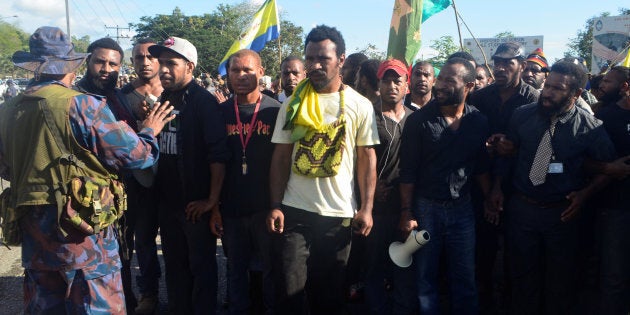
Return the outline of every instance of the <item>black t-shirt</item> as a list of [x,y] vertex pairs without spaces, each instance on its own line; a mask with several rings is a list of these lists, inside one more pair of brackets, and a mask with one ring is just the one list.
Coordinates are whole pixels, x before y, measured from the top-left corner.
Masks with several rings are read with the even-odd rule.
[[[596,117],[603,121],[603,125],[613,143],[619,157],[630,155],[630,111],[622,108],[615,104],[611,104],[602,108],[597,112]],[[604,206],[619,209],[630,209],[630,177],[619,180],[614,180],[608,187],[603,190],[600,196]]]
[[[226,165],[226,174],[222,191],[222,215],[231,217],[247,215],[261,211],[268,211],[270,205],[269,172],[274,145],[271,140],[280,103],[263,93],[259,110],[252,131],[252,135],[247,143],[245,153],[247,168],[247,173],[243,175],[243,147],[241,141],[239,126],[236,119],[234,107],[234,97],[229,99],[220,105],[225,120],[228,139],[227,143],[232,157]],[[243,138],[245,142],[256,104],[238,104],[240,120],[244,126]]]
[[225,122],[215,97],[192,80],[184,89],[174,92],[165,90],[159,98],[164,101],[168,101],[173,106],[176,117],[165,126],[159,136],[160,156],[155,186],[161,203],[166,203],[178,211],[182,211],[189,201],[207,199],[210,191],[211,178],[210,163],[227,163],[231,155],[226,144]]
[[377,158],[377,177],[379,181],[383,181],[387,186],[392,188],[385,203],[378,200],[374,201],[374,212],[387,211],[399,211],[400,207],[399,186],[399,154],[402,136],[402,132],[407,118],[414,111],[409,108],[405,107],[405,115],[398,123],[390,118],[383,115],[379,109],[375,109],[375,115],[380,144],[375,146],[375,151]]

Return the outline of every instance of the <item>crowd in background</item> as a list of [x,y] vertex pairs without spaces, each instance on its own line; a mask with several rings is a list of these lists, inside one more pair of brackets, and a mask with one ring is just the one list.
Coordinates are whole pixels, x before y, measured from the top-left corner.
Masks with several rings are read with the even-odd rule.
[[[4,93],[0,132],[0,173],[15,186],[23,232],[23,264],[25,268],[25,312],[124,314],[154,314],[158,309],[158,278],[166,277],[169,311],[174,314],[209,314],[217,312],[217,238],[221,239],[228,262],[228,314],[628,314],[630,307],[630,254],[628,181],[630,153],[630,69],[618,65],[591,77],[582,58],[567,57],[550,65],[541,48],[527,53],[519,43],[509,42],[497,47],[490,64],[478,64],[468,52],[456,52],[439,68],[424,60],[408,65],[397,59],[376,60],[359,53],[346,55],[344,38],[337,29],[320,24],[306,36],[304,55],[283,58],[277,78],[266,76],[259,54],[246,48],[229,57],[226,75],[194,74],[199,58],[194,43],[174,36],[159,44],[149,39],[137,39],[130,57],[135,73],[118,75],[125,53],[110,37],[91,42],[85,57],[67,50],[50,57],[41,47],[71,47],[58,28],[40,28],[31,40],[30,51],[14,54],[13,63],[36,74],[18,102],[10,86]],[[65,225],[56,187],[59,179],[38,166],[64,160],[66,151],[83,151],[85,174],[115,178],[125,184],[128,208],[118,225],[108,225],[84,235]],[[388,253],[390,243],[419,237],[424,230],[431,237],[423,247],[407,255],[413,257],[406,266]],[[40,108],[21,113],[17,109],[33,95],[51,103],[53,121],[37,120]],[[160,270],[155,241],[160,232],[166,270]],[[31,156],[28,143],[44,143],[35,149],[52,152],[49,162],[44,155]],[[136,254],[141,274],[132,280],[129,261]],[[73,71],[85,60],[88,68],[79,81]],[[32,142],[7,132],[9,125],[22,131]],[[53,167],[77,176],[68,165],[60,163]],[[59,148],[51,139],[76,139]],[[18,118],[27,120],[36,132],[28,133]]]

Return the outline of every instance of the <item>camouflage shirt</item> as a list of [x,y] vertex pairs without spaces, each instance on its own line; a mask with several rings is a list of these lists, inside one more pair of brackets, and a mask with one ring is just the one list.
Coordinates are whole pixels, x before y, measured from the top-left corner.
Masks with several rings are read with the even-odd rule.
[[[86,279],[94,279],[121,269],[115,232],[111,226],[98,234],[86,236],[78,232],[70,232],[66,237],[61,234],[57,221],[57,205],[43,205],[34,207],[20,220],[23,233],[22,254],[22,263],[24,268],[41,270],[64,271],[68,279],[73,278],[76,270],[82,270]],[[156,138],[150,128],[144,128],[137,134],[125,123],[117,121],[103,98],[96,96],[84,94],[73,97],[69,112],[70,125],[74,136],[81,145],[95,154],[104,165],[112,170],[145,168],[153,165],[157,158],[159,150]],[[37,82],[26,89],[25,94],[32,93],[50,84],[64,85],[56,80],[46,82]],[[0,164],[2,164],[2,154],[0,145]]]

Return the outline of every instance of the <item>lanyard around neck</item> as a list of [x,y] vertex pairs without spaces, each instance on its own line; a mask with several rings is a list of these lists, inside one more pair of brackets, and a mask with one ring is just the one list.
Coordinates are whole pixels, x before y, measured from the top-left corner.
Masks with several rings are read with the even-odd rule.
[[244,138],[245,127],[242,123],[240,117],[237,100],[237,96],[234,94],[234,107],[237,124],[237,128],[239,131],[239,135],[242,146],[243,157],[245,156],[246,148],[251,137],[259,110],[261,102],[262,96],[260,96],[256,104],[252,118],[250,122],[249,127],[246,132],[247,134]]

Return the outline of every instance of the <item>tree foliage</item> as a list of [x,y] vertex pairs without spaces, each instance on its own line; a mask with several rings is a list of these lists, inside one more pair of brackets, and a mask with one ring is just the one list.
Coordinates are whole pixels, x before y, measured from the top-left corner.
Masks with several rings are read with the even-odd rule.
[[[385,60],[386,56],[386,52],[383,51],[378,49],[375,44],[368,43],[365,47],[361,48],[355,48],[356,52],[365,54],[369,59]],[[346,52],[346,55],[349,55],[351,53]]]
[[514,38],[515,36],[513,32],[509,31],[504,31],[499,33],[494,36],[496,38]]
[[0,72],[3,78],[7,76],[19,77],[28,75],[25,71],[13,66],[11,59],[14,52],[20,50],[24,50],[28,51],[28,44],[29,34],[28,34],[19,28],[9,23],[0,20],[0,44]]
[[296,25],[289,21],[281,20],[281,28],[279,41],[281,46],[281,50],[279,50],[279,46],[278,39],[267,43],[265,47],[260,53],[265,71],[266,75],[274,77],[280,73],[280,65],[281,59],[291,55],[302,57],[304,51],[303,46],[303,31],[302,27]]
[[[29,77],[33,74],[29,72],[21,69],[14,66],[11,58],[14,52],[19,51],[29,51],[29,39],[30,35],[14,25],[0,21],[0,43],[3,43],[0,46],[0,74],[2,78],[6,76],[19,77]],[[76,52],[86,52],[87,48],[90,43],[90,37],[86,35],[80,38],[72,37],[72,41]],[[82,69],[80,69],[76,72],[82,73]]]
[[452,36],[442,36],[437,40],[432,40],[430,47],[438,52],[437,56],[425,60],[431,63],[437,68],[441,68],[447,59],[449,55],[459,50],[459,46],[455,42]]
[[[593,36],[593,26],[597,19],[601,17],[606,17],[612,15],[608,12],[603,12],[598,16],[594,16],[587,20],[582,30],[578,30],[576,38],[570,38],[568,45],[569,50],[563,54],[567,57],[571,56],[576,57],[581,57],[585,59],[587,63],[587,67],[591,69]],[[622,8],[618,10],[620,15],[630,15],[630,9],[626,8]]]
[[[134,38],[148,37],[160,42],[170,36],[185,38],[192,42],[197,47],[199,64],[197,68],[199,72],[216,74],[218,65],[242,30],[243,26],[248,25],[251,18],[258,8],[248,3],[242,3],[235,5],[228,5],[220,4],[214,12],[196,16],[185,16],[177,6],[170,15],[158,15],[151,17],[145,16],[140,18],[140,23],[131,24],[138,34]],[[269,42],[260,53],[265,68],[268,75],[275,76],[279,71],[280,57],[292,54],[302,55],[302,37],[303,29],[291,22],[281,19],[281,42],[282,56],[279,51],[278,41]]]

